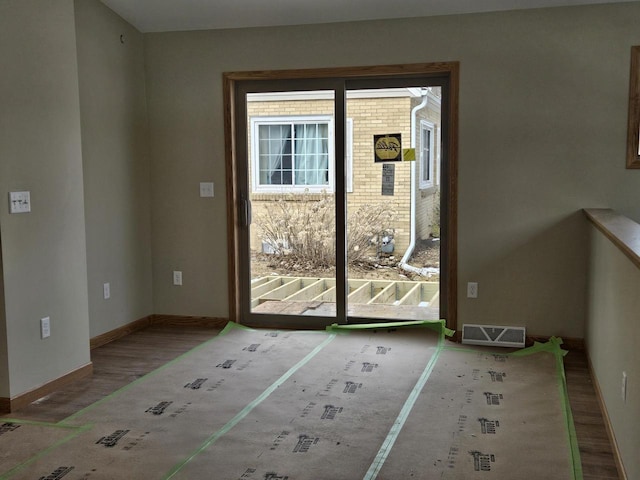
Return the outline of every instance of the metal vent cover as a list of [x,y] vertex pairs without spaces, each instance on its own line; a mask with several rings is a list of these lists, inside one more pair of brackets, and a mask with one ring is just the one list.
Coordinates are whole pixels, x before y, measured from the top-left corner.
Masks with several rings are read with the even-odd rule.
[[464,324],[462,332],[462,343],[476,345],[489,345],[507,347],[525,347],[526,331],[525,327],[509,326],[484,325]]

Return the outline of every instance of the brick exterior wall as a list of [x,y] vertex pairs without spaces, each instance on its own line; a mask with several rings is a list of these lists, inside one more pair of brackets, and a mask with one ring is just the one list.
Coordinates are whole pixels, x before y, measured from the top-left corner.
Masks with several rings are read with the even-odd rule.
[[[347,215],[365,205],[383,203],[396,211],[395,221],[387,227],[395,231],[395,255],[401,257],[410,243],[410,202],[411,162],[395,162],[394,196],[382,196],[382,164],[374,162],[373,136],[378,134],[402,133],[403,148],[410,148],[411,133],[410,128],[412,107],[420,103],[421,99],[408,97],[386,98],[352,98],[347,101],[347,118],[353,121],[353,159],[352,180],[353,190],[347,194]],[[305,115],[333,115],[333,100],[282,100],[278,101],[258,101],[248,102],[248,126],[254,117],[300,116]],[[431,232],[437,187],[417,191],[416,217],[418,238],[427,238]],[[273,202],[284,196],[273,193],[252,193],[252,207],[255,217],[268,208],[273,207]],[[419,129],[419,120],[423,118],[434,124],[439,135],[440,121],[439,105],[434,102],[420,112],[416,123]],[[257,226],[253,224],[251,231],[251,248],[261,251],[261,242]],[[419,186],[419,160],[417,160],[414,182]],[[249,160],[251,157],[251,127],[248,134]],[[305,198],[311,200],[320,198],[320,195],[305,194]],[[419,146],[419,130],[416,137]],[[251,159],[248,165],[251,170]]]
[[384,202],[392,207],[396,212],[396,221],[390,226],[395,232],[395,255],[402,256],[410,242],[410,184],[411,162],[395,162],[394,196],[385,196],[381,195],[382,183],[382,163],[374,163],[374,149],[373,136],[378,134],[401,133],[404,148],[408,148],[410,143],[410,98],[405,97],[397,98],[359,98],[347,100],[347,118],[353,119],[353,192],[348,194],[348,209],[356,209],[364,205]]

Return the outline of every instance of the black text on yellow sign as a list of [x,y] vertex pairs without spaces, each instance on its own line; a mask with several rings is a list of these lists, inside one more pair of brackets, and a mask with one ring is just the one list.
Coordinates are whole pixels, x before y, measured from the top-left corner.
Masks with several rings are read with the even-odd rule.
[[374,162],[381,162],[402,161],[402,144],[400,132],[395,134],[390,134],[374,135]]

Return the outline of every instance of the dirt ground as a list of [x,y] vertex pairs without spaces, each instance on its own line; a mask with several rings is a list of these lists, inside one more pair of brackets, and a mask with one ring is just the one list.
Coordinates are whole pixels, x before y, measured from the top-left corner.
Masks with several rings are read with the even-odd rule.
[[[349,278],[395,280],[404,280],[439,281],[439,274],[433,274],[429,277],[410,272],[397,266],[402,257],[391,254],[374,257],[368,257],[366,261],[349,267]],[[321,269],[300,265],[292,265],[283,257],[260,253],[252,253],[251,273],[253,278],[272,275],[281,275],[313,277],[335,277],[334,268]],[[418,240],[408,264],[414,267],[421,268],[429,267],[440,268],[440,244],[439,239],[427,239],[425,240]]]

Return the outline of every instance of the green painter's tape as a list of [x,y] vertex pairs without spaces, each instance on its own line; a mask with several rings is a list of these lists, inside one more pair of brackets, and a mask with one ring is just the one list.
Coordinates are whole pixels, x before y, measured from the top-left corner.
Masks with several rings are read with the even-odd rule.
[[524,356],[540,352],[548,352],[554,354],[556,361],[556,368],[561,401],[567,430],[572,466],[574,480],[583,480],[583,474],[579,449],[576,432],[570,405],[568,398],[568,392],[566,378],[563,361],[563,357],[569,352],[561,348],[563,341],[560,337],[551,337],[548,341],[543,343],[535,342],[533,346],[509,354],[515,356]]
[[430,376],[443,348],[444,336],[444,329],[441,327],[438,343],[434,353],[430,359],[402,408],[383,443],[363,479],[364,480],[372,480],[376,478],[385,462],[390,452],[407,419],[427,381]]
[[[560,397],[568,434],[573,476],[573,480],[583,480],[583,474],[577,437],[569,403],[566,379],[563,362],[563,358],[568,352],[561,348],[563,341],[558,337],[551,337],[548,342],[543,343],[535,342],[533,346],[505,354],[511,356],[524,356],[542,352],[552,353],[556,359],[556,366],[558,377],[558,386],[560,390]],[[445,334],[443,325],[443,331],[437,348],[395,422],[363,480],[374,480],[380,471],[412,408],[420,392],[426,383],[442,350],[451,350],[477,352],[477,350],[452,346],[444,346],[443,339]]]
[[218,336],[222,336],[227,334],[232,331],[237,329],[244,330],[248,330],[252,331],[253,329],[249,327],[233,322],[228,322],[224,328],[218,335]]
[[17,423],[49,427],[54,428],[62,428],[72,430],[72,433],[33,456],[27,460],[0,475],[0,480],[4,480],[8,479],[17,473],[30,465],[42,457],[47,455],[61,446],[88,430],[94,427],[90,424],[78,427],[60,425],[26,421],[16,421],[12,423]]
[[581,460],[575,427],[568,397],[568,393],[567,384],[563,361],[563,357],[569,352],[561,349],[562,339],[554,337],[547,343],[553,343],[553,349],[549,349],[555,354],[556,360],[556,367],[558,375],[558,387],[560,390],[560,396],[563,406],[563,410],[568,434],[572,461],[574,480],[583,480],[583,474]]
[[534,342],[534,345],[530,347],[521,349],[517,351],[512,353],[513,356],[524,356],[540,352],[548,352],[560,355],[561,358],[566,355],[568,351],[562,349],[561,346],[563,344],[563,340],[559,337],[552,337],[546,342],[542,343],[538,342]]
[[[217,335],[199,345],[184,353],[167,363],[115,391],[111,394],[99,400],[59,422],[59,425],[64,425],[99,405],[117,396],[138,384],[152,377],[186,357],[208,346],[209,344],[220,340],[220,338],[234,330],[255,331],[252,328],[238,324],[234,322],[228,322],[224,329]],[[324,334],[323,330],[317,333]]]
[[570,405],[568,398],[568,392],[563,360],[568,351],[561,348],[563,341],[561,337],[551,337],[548,341],[543,343],[535,342],[533,346],[513,352],[511,355],[516,356],[524,356],[540,352],[548,352],[554,354],[556,361],[556,368],[561,401],[567,430],[572,466],[574,480],[583,480],[583,474],[579,449],[576,432]]
[[443,326],[444,334],[447,337],[453,337],[456,332],[456,331]]
[[[561,338],[557,337],[551,337],[548,342],[543,343],[535,342],[533,346],[512,351],[505,352],[501,347],[495,347],[492,349],[481,350],[485,353],[498,353],[502,355],[513,356],[525,356],[542,352],[547,352],[560,355],[561,357],[565,356],[568,352],[560,347],[563,342]],[[477,353],[479,351],[465,346],[451,344],[444,346],[444,349],[457,351]]]
[[267,398],[298,370],[307,363],[335,338],[336,334],[331,334],[326,339],[286,372],[261,394],[236,415],[220,429],[212,435],[186,459],[175,466],[164,478],[165,480],[171,478],[183,468],[192,460],[234,427],[243,419],[258,405]]

